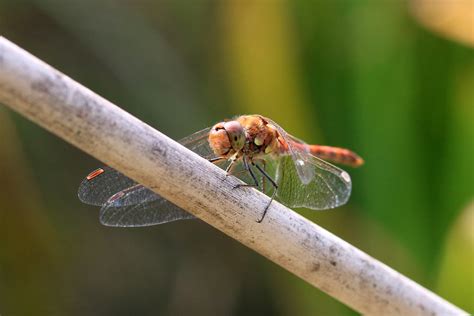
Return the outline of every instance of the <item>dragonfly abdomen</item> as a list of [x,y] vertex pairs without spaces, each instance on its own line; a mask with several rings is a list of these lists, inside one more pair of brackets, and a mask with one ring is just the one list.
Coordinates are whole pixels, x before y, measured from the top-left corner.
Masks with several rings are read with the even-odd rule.
[[308,145],[310,153],[315,156],[322,159],[331,161],[337,163],[347,165],[353,167],[357,167],[361,166],[364,162],[362,158],[355,153],[347,149],[336,147],[316,145]]

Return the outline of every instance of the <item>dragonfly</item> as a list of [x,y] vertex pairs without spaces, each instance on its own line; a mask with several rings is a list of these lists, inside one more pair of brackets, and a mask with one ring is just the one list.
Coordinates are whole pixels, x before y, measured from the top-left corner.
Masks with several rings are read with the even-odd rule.
[[[275,199],[290,207],[301,207],[317,210],[331,209],[345,204],[350,196],[352,187],[350,175],[345,171],[335,166],[329,162],[355,167],[361,166],[365,161],[354,152],[343,148],[318,145],[309,145],[288,133],[274,121],[261,115],[241,115],[229,120],[221,122],[183,138],[178,142],[189,149],[224,169],[228,175],[233,175],[245,181],[235,187],[254,187],[269,195],[270,199],[257,222],[262,222],[265,217],[271,203]],[[142,185],[129,178],[111,167],[105,166],[91,172],[79,186],[78,197],[84,203],[101,207],[99,218],[102,225],[120,227],[137,227],[155,225],[185,219],[194,219],[194,216]]]

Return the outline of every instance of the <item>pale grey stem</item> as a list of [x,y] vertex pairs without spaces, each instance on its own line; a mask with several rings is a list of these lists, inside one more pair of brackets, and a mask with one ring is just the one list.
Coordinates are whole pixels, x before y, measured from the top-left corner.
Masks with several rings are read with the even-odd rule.
[[225,172],[116,106],[0,36],[0,101],[14,110],[91,155],[150,188],[177,205],[218,229],[359,312],[370,315],[458,315],[466,313],[438,296],[277,202],[273,202],[264,221],[260,224],[255,222],[268,202],[268,197],[251,188],[233,190],[238,180],[232,177],[226,177]]

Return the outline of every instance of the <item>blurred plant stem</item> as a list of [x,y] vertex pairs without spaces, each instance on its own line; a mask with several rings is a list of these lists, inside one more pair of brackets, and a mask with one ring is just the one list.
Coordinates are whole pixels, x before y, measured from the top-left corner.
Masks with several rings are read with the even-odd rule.
[[371,6],[360,5],[355,9],[353,17],[353,54],[355,77],[355,101],[357,108],[355,116],[358,131],[364,141],[361,150],[367,154],[367,163],[364,169],[363,187],[366,211],[369,215],[384,224],[392,234],[398,234],[400,239],[423,264],[431,263],[437,250],[433,245],[441,241],[435,240],[430,226],[436,221],[429,205],[428,191],[416,189],[423,186],[424,174],[423,164],[425,158],[417,155],[417,149],[423,142],[420,136],[416,138],[418,122],[415,115],[418,104],[413,86],[415,79],[413,70],[415,65],[414,42],[411,36],[403,32],[403,25],[408,22],[401,2],[381,2],[377,5]]
[[452,118],[448,130],[448,135],[450,142],[444,162],[445,166],[440,169],[444,171],[442,185],[446,196],[443,200],[443,207],[446,211],[442,213],[441,222],[453,223],[445,240],[444,247],[444,252],[441,256],[438,285],[440,294],[471,313],[474,311],[474,276],[473,272],[474,266],[474,192],[472,183],[474,172],[473,158],[474,154],[474,90],[474,64],[472,61],[467,67],[462,62],[458,67],[458,75],[452,88],[453,94]]
[[474,232],[473,228],[474,224],[474,200],[472,200],[468,206],[461,212],[461,214],[454,223],[447,237],[444,247],[444,252],[442,256],[438,284],[438,293],[467,311],[474,312],[474,276],[472,272],[474,263]]
[[474,196],[474,188],[472,183],[474,172],[474,166],[473,162],[474,150],[474,59],[469,63],[463,62],[464,58],[463,54],[457,54],[455,61],[456,73],[455,79],[450,87],[452,102],[450,109],[451,115],[447,129],[447,134],[449,145],[446,149],[446,153],[443,162],[441,187],[445,196],[442,205],[444,212],[441,213],[440,221],[443,223],[452,223],[457,217],[460,211]]
[[[300,80],[302,76],[300,67],[305,67],[298,62],[298,47],[292,22],[288,13],[288,4],[283,1],[261,2],[251,2],[230,1],[220,6],[220,19],[223,26],[222,37],[224,67],[228,69],[230,90],[235,99],[234,108],[236,113],[247,114],[261,114],[272,118],[292,134],[308,141],[321,140],[315,107],[308,105]],[[333,301],[327,303],[323,295],[314,296],[315,290],[309,291],[307,285],[303,285],[295,278],[282,271],[272,271],[268,272],[278,279],[273,282],[276,288],[285,288],[285,293],[275,290],[273,294],[280,298],[278,307],[283,315],[299,314],[308,315],[317,309],[321,312],[348,312],[348,308]],[[288,293],[292,293],[293,299],[284,299]]]
[[223,25],[222,42],[226,65],[229,70],[231,87],[236,100],[236,109],[243,114],[261,114],[271,118],[280,123],[288,131],[298,137],[308,139],[309,135],[313,136],[317,129],[317,119],[312,107],[308,105],[299,81],[302,65],[297,62],[298,48],[292,23],[288,14],[288,8],[285,2],[281,1],[265,2],[249,2],[231,1],[221,6],[221,21]]
[[[60,312],[60,305],[56,301],[60,293],[54,292],[56,282],[58,282],[55,263],[55,259],[57,248],[55,244],[56,233],[42,208],[42,204],[32,176],[27,168],[28,164],[19,145],[21,143],[9,116],[4,108],[0,106],[0,138],[2,142],[0,149],[0,177],[4,185],[0,191],[0,200],[3,201],[0,213],[0,246],[2,250],[0,258],[0,310],[7,315],[37,315],[47,311]],[[37,291],[46,287],[48,291]]]

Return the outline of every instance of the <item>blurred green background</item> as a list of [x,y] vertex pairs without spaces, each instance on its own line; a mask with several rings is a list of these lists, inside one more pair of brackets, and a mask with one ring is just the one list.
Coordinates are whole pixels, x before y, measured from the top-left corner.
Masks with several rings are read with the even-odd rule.
[[[426,287],[472,313],[474,309],[474,57],[472,46],[422,26],[422,14],[406,1],[185,1],[102,1],[0,0],[0,33],[12,41],[176,140],[235,114],[257,113],[270,117],[298,137],[310,142],[351,148],[365,158],[366,164],[358,170],[349,170],[353,179],[353,195],[348,205],[328,212],[300,211],[305,216]],[[355,312],[202,222],[190,221],[138,229],[120,229],[100,226],[97,208],[81,204],[75,194],[82,177],[101,163],[0,105],[0,315],[351,315]]]

